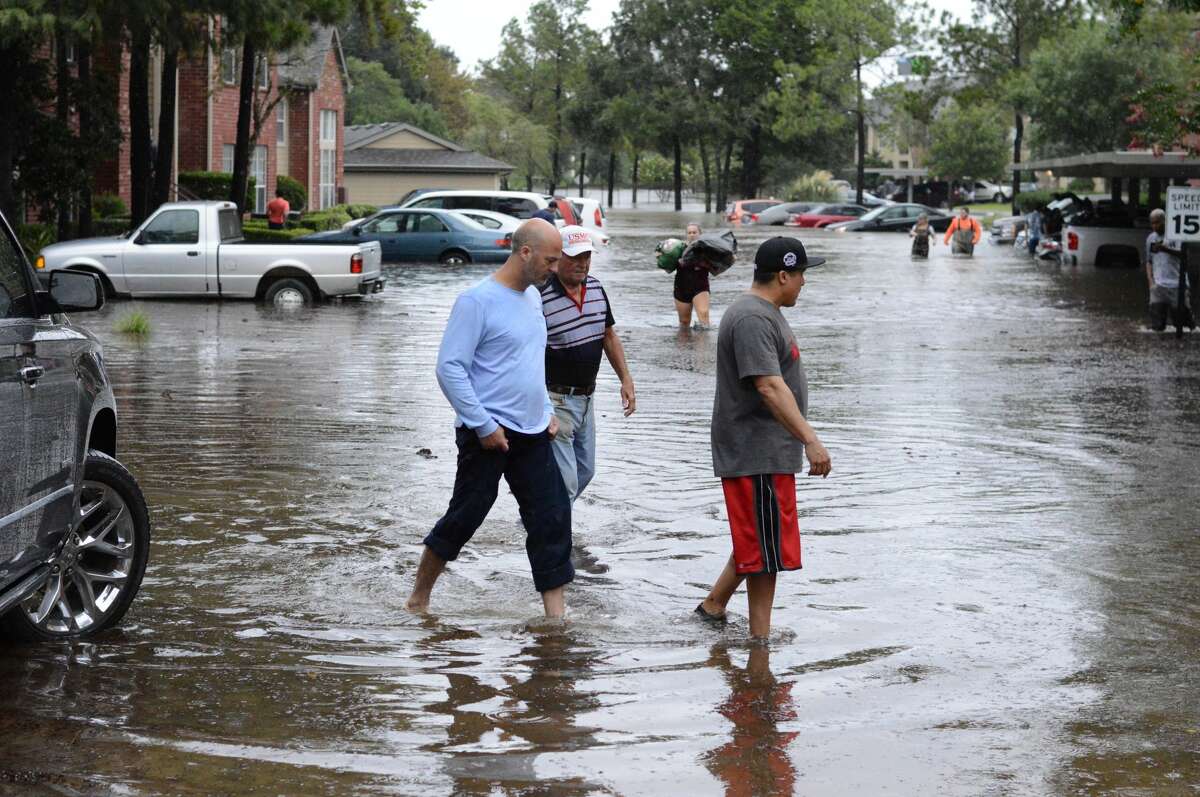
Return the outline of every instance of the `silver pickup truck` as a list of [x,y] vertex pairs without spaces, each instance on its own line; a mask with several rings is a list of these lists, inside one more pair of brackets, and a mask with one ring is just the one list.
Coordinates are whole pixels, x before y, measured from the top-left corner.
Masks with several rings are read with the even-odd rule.
[[162,205],[138,228],[120,237],[83,239],[54,244],[41,250],[34,265],[43,283],[53,271],[72,270],[99,274],[107,294],[140,297],[195,297],[250,298],[282,306],[311,303],[326,297],[367,295],[382,290],[380,243],[376,242],[348,243],[250,243],[243,240],[240,213],[233,202],[173,202]]

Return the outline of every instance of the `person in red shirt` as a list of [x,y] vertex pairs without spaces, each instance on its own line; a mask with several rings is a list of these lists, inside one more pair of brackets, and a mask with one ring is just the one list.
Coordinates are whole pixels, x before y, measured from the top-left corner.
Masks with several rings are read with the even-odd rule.
[[281,190],[277,189],[275,193],[275,198],[268,202],[267,207],[267,213],[268,225],[270,229],[283,229],[290,210],[290,203],[284,198]]

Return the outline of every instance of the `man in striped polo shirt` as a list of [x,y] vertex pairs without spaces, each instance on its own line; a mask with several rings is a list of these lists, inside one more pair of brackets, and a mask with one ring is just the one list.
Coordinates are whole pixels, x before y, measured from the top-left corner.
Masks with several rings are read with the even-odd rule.
[[602,355],[606,355],[621,383],[620,392],[626,418],[636,410],[635,388],[626,364],[623,346],[614,329],[615,323],[607,295],[599,281],[589,274],[593,245],[590,232],[581,226],[567,226],[562,229],[562,257],[541,292],[544,316],[547,324],[546,375],[547,389],[560,427],[553,441],[553,451],[572,503],[583,491],[595,473],[595,445],[594,390]]

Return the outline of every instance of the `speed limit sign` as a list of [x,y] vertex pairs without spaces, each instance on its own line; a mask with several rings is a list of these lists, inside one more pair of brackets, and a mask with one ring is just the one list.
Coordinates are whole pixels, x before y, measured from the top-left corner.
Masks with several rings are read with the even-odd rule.
[[1200,241],[1200,188],[1186,187],[1168,187],[1167,192],[1166,215],[1166,237],[1186,241]]

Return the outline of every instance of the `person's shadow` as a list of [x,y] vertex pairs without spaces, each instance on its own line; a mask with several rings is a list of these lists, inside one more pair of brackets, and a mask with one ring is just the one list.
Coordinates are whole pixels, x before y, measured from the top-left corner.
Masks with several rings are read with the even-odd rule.
[[781,731],[778,724],[797,718],[791,695],[792,682],[779,682],[769,669],[769,648],[764,645],[751,647],[748,665],[743,669],[736,667],[730,659],[728,648],[722,644],[712,647],[709,663],[721,671],[730,688],[730,694],[717,710],[733,724],[730,741],[704,754],[703,759],[707,769],[724,783],[726,797],[746,797],[761,795],[792,795],[795,791],[796,772],[786,749],[797,735],[797,731]]

